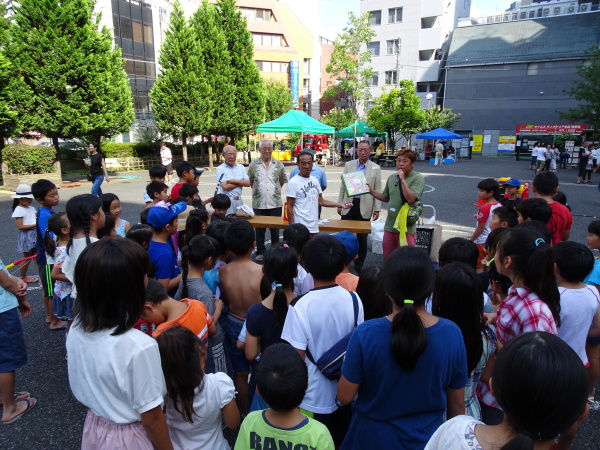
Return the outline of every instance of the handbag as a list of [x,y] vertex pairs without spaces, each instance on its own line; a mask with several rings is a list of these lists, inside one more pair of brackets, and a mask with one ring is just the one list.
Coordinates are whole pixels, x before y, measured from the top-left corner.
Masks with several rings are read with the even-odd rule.
[[86,176],[87,181],[91,181],[89,182],[93,181],[93,177],[91,173],[88,173]]
[[349,341],[353,333],[357,326],[358,312],[358,301],[355,292],[349,292],[352,298],[354,313],[354,329],[321,355],[316,362],[308,349],[306,351],[306,356],[318,369],[325,377],[331,380],[339,380],[341,376],[341,371],[343,362],[347,349]]

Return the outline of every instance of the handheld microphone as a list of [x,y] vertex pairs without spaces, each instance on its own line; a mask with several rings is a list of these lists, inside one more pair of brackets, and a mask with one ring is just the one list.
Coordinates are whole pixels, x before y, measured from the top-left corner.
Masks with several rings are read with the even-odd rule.
[[398,176],[397,176],[395,184],[396,188],[398,186],[400,181],[400,177]]
[[218,190],[220,186],[221,181],[225,174],[223,173],[222,173],[217,183],[213,197],[217,195],[218,194]]

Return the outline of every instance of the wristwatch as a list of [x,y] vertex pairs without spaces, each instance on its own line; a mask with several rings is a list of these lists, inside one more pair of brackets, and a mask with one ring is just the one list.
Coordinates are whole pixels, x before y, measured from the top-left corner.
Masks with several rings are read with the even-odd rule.
[[336,395],[335,400],[335,405],[340,408],[344,406],[345,406],[345,405],[341,403],[341,402],[337,397]]

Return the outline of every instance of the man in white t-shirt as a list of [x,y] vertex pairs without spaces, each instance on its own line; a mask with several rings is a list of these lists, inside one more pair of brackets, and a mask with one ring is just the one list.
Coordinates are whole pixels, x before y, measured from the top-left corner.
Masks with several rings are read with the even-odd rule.
[[313,166],[314,158],[311,152],[303,151],[298,156],[298,165],[300,170],[298,176],[294,177],[289,180],[286,194],[287,198],[287,210],[288,220],[290,224],[297,223],[302,223],[308,228],[312,237],[319,232],[318,225],[318,207],[321,206],[347,209],[352,207],[352,203],[339,203],[323,199],[322,194],[322,190],[319,182],[315,177],[311,176],[311,171]]
[[160,146],[160,150],[161,162],[165,168],[167,172],[167,184],[171,183],[173,170],[172,163],[172,155],[171,150],[167,147],[165,142],[161,142]]
[[[347,255],[344,245],[334,237],[329,235],[320,235],[307,242],[302,251],[303,260],[307,271],[314,277],[314,288],[298,299],[288,311],[281,337],[292,345],[306,362],[309,377],[308,388],[300,407],[316,414],[315,419],[326,425],[330,431],[335,443],[339,446],[347,431],[351,415],[349,407],[338,408],[336,397],[338,382],[325,377],[305,354],[309,352],[315,361],[341,339],[354,330],[354,308],[351,294],[346,290],[335,283],[335,279],[343,270]],[[364,320],[364,313],[361,300],[357,297],[358,313],[356,322],[360,325]]]

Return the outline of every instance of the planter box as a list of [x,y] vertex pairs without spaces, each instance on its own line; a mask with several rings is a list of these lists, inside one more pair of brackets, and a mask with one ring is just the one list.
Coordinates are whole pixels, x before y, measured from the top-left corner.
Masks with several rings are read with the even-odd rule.
[[3,174],[3,186],[5,190],[10,191],[16,191],[17,186],[21,184],[27,184],[31,186],[35,182],[40,179],[47,179],[51,181],[59,188],[62,183],[62,178],[60,173],[48,173],[44,174],[33,174],[11,175]]

